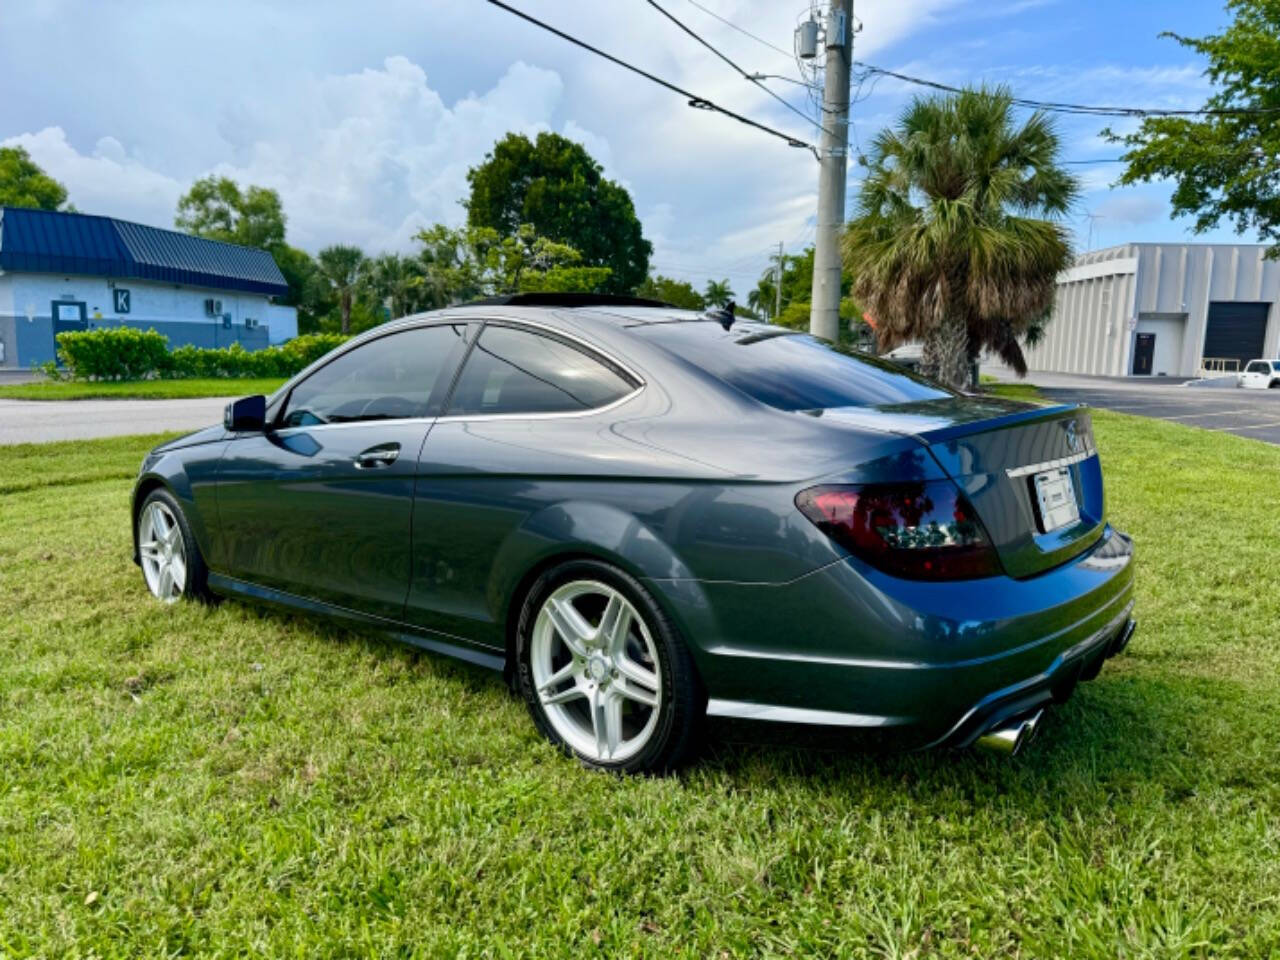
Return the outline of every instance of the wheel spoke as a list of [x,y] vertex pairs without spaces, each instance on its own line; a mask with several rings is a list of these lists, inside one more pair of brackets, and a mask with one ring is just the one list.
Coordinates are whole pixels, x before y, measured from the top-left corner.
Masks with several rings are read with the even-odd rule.
[[154,561],[158,561],[160,553],[160,546],[158,542],[151,540],[139,545],[140,554],[145,558]]
[[608,601],[601,618],[597,633],[599,637],[601,647],[615,656],[619,654],[625,645],[630,630],[632,615],[630,606],[619,594],[614,594]]
[[604,739],[607,752],[605,756],[612,758],[620,745],[622,737],[622,702],[620,696],[603,693],[599,698],[601,709],[604,732]]
[[619,697],[628,699],[649,707],[656,707],[659,699],[655,689],[647,689],[624,674],[619,676],[614,682],[613,688]]
[[575,656],[583,657],[587,655],[587,642],[593,631],[570,601],[551,599],[545,608],[557,632],[564,643]]
[[615,660],[615,665],[622,677],[626,679],[631,687],[641,687],[648,691],[657,692],[660,686],[658,675],[654,672],[627,657],[625,653]]
[[587,697],[588,695],[581,687],[576,684],[557,693],[542,695],[542,702],[546,705],[560,704],[581,697]]
[[158,594],[163,598],[169,596],[172,591],[173,582],[171,570],[169,564],[162,564],[160,570],[158,586]]
[[574,675],[578,665],[573,661],[571,661],[558,670],[549,678],[538,687],[538,692],[544,696],[556,687],[560,685],[563,681]]
[[185,560],[176,553],[170,561],[170,573],[175,589],[175,593],[181,593],[185,585],[186,575],[186,571]]
[[609,750],[606,729],[605,703],[607,699],[598,688],[594,688],[589,697],[589,704],[593,731],[595,739],[597,758],[606,759],[612,754]]

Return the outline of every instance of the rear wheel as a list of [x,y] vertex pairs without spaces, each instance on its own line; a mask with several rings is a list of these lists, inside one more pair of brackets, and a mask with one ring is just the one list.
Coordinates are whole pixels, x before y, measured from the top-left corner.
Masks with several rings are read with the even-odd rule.
[[184,597],[202,600],[212,599],[207,586],[208,571],[188,523],[176,499],[164,489],[156,489],[147,496],[138,514],[137,537],[140,563],[145,583],[153,596],[165,603],[172,603]]
[[535,583],[524,604],[519,621],[517,654],[520,688],[536,725],[548,738],[592,767],[627,772],[661,772],[671,769],[689,755],[698,740],[705,708],[694,668],[686,647],[654,601],[635,579],[608,564],[596,561],[571,561],[550,570]]

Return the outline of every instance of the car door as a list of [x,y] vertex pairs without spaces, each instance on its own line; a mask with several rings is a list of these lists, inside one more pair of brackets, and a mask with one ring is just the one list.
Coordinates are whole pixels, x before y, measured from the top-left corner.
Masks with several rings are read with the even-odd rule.
[[294,385],[264,432],[238,435],[228,445],[218,470],[218,535],[211,568],[236,579],[383,618],[400,619],[408,589],[414,484],[420,450],[465,349],[465,324],[441,323],[387,333],[344,352]]
[[[569,497],[597,475],[608,475],[614,447],[607,428],[613,414],[604,412],[637,391],[642,385],[636,376],[584,344],[553,332],[501,321],[486,322],[462,368],[446,410],[423,447],[418,473],[413,521],[413,576],[404,618],[412,624],[466,639],[501,647],[500,619],[507,598],[488,595],[496,562],[505,544],[535,511]],[[538,533],[527,529],[523,535],[537,540]]]

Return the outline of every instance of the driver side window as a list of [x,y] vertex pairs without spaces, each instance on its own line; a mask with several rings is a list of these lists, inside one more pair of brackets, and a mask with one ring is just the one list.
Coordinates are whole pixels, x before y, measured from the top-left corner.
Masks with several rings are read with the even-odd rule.
[[463,339],[463,325],[441,325],[411,329],[378,338],[353,349],[327,364],[293,388],[279,421],[281,427],[311,426],[334,423],[423,417],[427,415],[429,398],[456,345]]

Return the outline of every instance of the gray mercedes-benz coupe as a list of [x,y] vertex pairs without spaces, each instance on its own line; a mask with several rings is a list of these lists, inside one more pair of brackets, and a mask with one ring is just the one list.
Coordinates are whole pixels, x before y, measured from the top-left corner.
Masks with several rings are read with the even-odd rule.
[[135,555],[149,590],[161,600],[237,596],[361,621],[417,645],[504,671],[544,735],[591,766],[632,772],[668,769],[690,755],[706,715],[865,729],[904,747],[982,745],[1014,753],[1028,739],[1045,705],[1065,698],[1127,643],[1133,630],[1132,542],[1105,520],[1102,477],[1088,413],[1079,406],[1044,406],[949,391],[880,360],[779,327],[622,298],[523,295],[420,315],[373,329],[311,365],[273,395],[230,404],[223,424],[159,446],[143,462],[133,497]]

